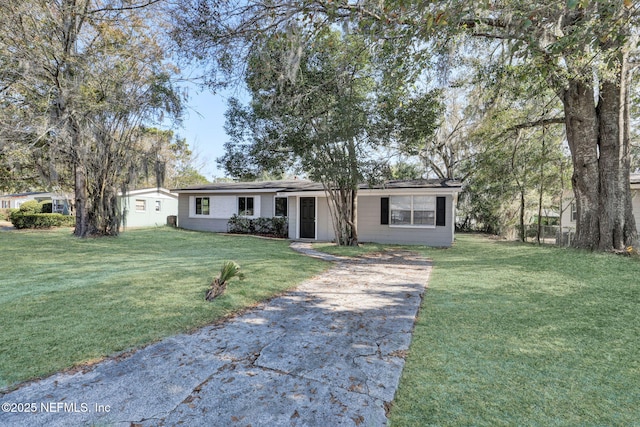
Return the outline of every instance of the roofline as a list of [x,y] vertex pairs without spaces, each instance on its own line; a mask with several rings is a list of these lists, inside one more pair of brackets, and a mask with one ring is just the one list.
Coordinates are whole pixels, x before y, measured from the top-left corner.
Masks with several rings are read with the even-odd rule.
[[[126,195],[136,195],[148,192],[156,192],[165,193],[172,196],[176,196],[176,194],[170,190],[162,187],[150,187],[148,188],[132,190],[131,190],[126,193]],[[123,192],[119,191],[117,196],[123,196]]]
[[55,193],[47,192],[24,192],[22,193],[16,193],[0,195],[0,198],[20,198],[24,197],[42,195],[49,194],[53,194]]
[[245,194],[254,193],[274,193],[281,192],[287,190],[284,188],[254,189],[244,189],[240,188],[238,189],[195,189],[191,190],[187,189],[178,189],[170,190],[174,193],[181,194],[181,193],[198,194],[210,194],[214,193],[223,194],[232,194],[241,193]]
[[[455,195],[462,191],[461,187],[425,187],[421,188],[417,187],[405,187],[401,188],[375,189],[358,189],[358,196],[384,196],[417,195],[437,195],[448,194]],[[309,190],[307,191],[301,190],[299,191],[284,191],[276,193],[277,196],[312,197],[322,197],[326,196],[326,192],[323,190]]]
[[[302,193],[325,192],[321,183],[305,180],[298,181],[264,181],[265,186],[261,186],[259,182],[241,182],[214,184],[184,188],[172,189],[171,192],[179,194],[183,193],[196,194],[210,194],[214,193],[225,194],[248,193]],[[417,189],[436,189],[440,191],[448,189],[452,191],[461,191],[462,187],[462,183],[455,180],[439,180],[403,180],[388,181],[381,185],[376,185],[370,188],[365,184],[359,185],[358,191],[381,191],[400,190],[404,189],[413,191]]]

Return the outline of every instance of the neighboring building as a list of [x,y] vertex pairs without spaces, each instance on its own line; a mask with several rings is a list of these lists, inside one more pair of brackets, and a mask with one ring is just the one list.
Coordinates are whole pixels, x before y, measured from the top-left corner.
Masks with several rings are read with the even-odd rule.
[[38,202],[52,202],[52,212],[69,214],[71,211],[71,199],[67,195],[48,192],[26,192],[24,193],[20,193],[4,195],[0,195],[0,208],[5,209],[18,209],[22,203],[34,200]]
[[125,228],[136,227],[142,227],[159,226],[167,224],[167,216],[176,216],[178,212],[178,196],[163,188],[149,188],[129,191],[126,195],[119,194],[121,206],[123,212],[124,224]]
[[[226,232],[229,218],[236,214],[249,218],[288,216],[289,238],[323,241],[331,241],[335,239],[328,199],[321,184],[304,180],[208,184],[172,190],[179,195],[178,204],[178,227],[201,231]],[[449,180],[415,180],[411,181],[391,181],[379,186],[371,187],[362,184],[358,193],[358,237],[361,242],[416,244],[447,247],[454,241],[455,219],[455,207],[461,183]]]
[[[576,226],[577,209],[573,193],[568,191],[564,202],[565,206],[568,202],[567,208],[562,212],[562,224],[563,228],[567,228],[575,230]],[[640,233],[640,174],[630,174],[630,184],[632,199],[632,208],[637,228]]]

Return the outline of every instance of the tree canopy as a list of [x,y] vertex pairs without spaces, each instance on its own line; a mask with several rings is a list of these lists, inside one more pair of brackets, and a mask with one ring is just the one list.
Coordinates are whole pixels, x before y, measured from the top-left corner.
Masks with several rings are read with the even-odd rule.
[[303,37],[297,38],[300,44],[296,57],[291,57],[292,36],[285,37],[277,33],[253,50],[248,60],[246,80],[251,97],[250,107],[242,107],[234,100],[228,113],[227,129],[233,139],[226,145],[227,153],[219,161],[233,177],[246,178],[256,177],[262,171],[282,173],[289,167],[297,166],[310,178],[322,183],[329,198],[338,240],[343,245],[357,244],[357,192],[359,184],[379,174],[380,164],[376,162],[375,151],[384,141],[375,130],[378,115],[377,110],[376,82],[369,49],[364,39],[327,28],[305,41]]
[[[294,22],[315,31],[327,25],[341,25],[374,41],[383,72],[401,81],[406,78],[415,80],[427,67],[429,61],[439,57],[442,71],[455,62],[456,56],[473,44],[480,46],[489,61],[484,73],[484,79],[522,79],[530,83],[525,93],[513,94],[518,99],[534,98],[534,94],[552,91],[562,111],[562,117],[541,117],[530,125],[546,125],[563,119],[572,160],[573,172],[572,182],[577,206],[577,234],[573,245],[591,249],[620,249],[638,238],[632,213],[629,180],[632,147],[630,143],[630,90],[634,63],[631,59],[638,55],[638,23],[640,8],[637,2],[613,0],[573,0],[552,2],[540,1],[524,2],[513,0],[497,2],[451,0],[439,2],[395,1],[372,2],[324,1],[281,2],[276,4],[259,0],[240,3],[200,1],[182,17],[187,29],[181,36],[185,49],[208,54],[215,51],[217,73],[228,71],[233,61],[228,48],[237,37],[253,42]],[[510,66],[517,66],[519,72],[511,74]]]
[[145,124],[158,123],[166,117],[180,117],[183,99],[172,81],[178,70],[169,63],[155,8],[158,0],[111,1],[105,0],[66,0],[54,1],[27,0],[20,2],[3,2],[0,6],[0,50],[3,54],[0,64],[0,92],[4,106],[1,156],[6,169],[15,171],[15,163],[7,158],[23,151],[37,161],[40,177],[55,185],[62,176],[75,191],[76,235],[118,234],[121,219],[117,203],[118,190],[125,189],[152,154],[142,142]]

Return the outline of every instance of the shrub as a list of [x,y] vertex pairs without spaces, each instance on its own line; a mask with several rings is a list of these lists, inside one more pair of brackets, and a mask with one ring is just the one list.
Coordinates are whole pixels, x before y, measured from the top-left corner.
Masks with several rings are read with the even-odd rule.
[[251,234],[256,231],[255,230],[253,223],[251,219],[240,216],[234,214],[228,221],[228,230],[230,233]]
[[265,218],[261,217],[253,220],[253,224],[255,233],[258,234],[272,234],[272,222],[270,218]]
[[30,200],[25,202],[20,205],[19,210],[21,212],[24,214],[33,214],[42,213],[42,205],[38,202],[34,200]]
[[276,236],[285,238],[288,237],[288,219],[285,217],[275,217],[271,219],[272,223],[273,232]]
[[13,225],[16,229],[39,228],[47,228],[67,226],[73,226],[75,223],[75,217],[56,213],[25,213],[20,210],[18,210],[11,213],[10,218]]
[[8,221],[10,220],[10,216],[13,211],[16,211],[16,209],[10,209],[4,208],[6,209],[0,209],[0,219],[3,220]]
[[231,233],[264,235],[285,238],[288,236],[288,221],[286,217],[260,218],[251,219],[243,217],[234,214],[228,221],[228,231]]

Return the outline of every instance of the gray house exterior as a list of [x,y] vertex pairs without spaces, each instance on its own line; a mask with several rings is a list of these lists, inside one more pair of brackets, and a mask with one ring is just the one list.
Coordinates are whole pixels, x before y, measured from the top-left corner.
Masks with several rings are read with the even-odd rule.
[[[329,200],[321,184],[304,180],[220,183],[196,186],[171,190],[178,195],[178,226],[185,229],[215,232],[226,232],[229,218],[235,214],[249,218],[284,216],[288,218],[288,238],[295,240],[330,241],[335,239]],[[361,242],[416,244],[443,247],[451,246],[454,240],[455,220],[455,207],[461,183],[450,180],[415,180],[411,181],[390,181],[378,186],[361,185],[358,192],[358,237]]]

